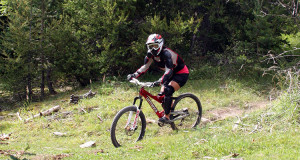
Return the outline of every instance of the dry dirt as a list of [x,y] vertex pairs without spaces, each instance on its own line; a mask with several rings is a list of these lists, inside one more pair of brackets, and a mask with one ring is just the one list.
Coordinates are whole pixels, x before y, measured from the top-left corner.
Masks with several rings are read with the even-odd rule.
[[207,111],[203,114],[203,118],[202,118],[201,122],[207,123],[208,122],[221,120],[225,119],[229,117],[241,116],[243,114],[249,113],[255,111],[259,109],[265,108],[270,102],[266,101],[261,101],[259,102],[254,102],[246,104],[243,108],[237,106],[233,106],[218,108]]

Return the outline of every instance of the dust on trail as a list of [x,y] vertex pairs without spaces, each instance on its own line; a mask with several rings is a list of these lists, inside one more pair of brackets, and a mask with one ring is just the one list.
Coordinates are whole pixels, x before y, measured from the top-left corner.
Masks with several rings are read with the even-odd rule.
[[225,119],[229,117],[241,116],[243,114],[252,112],[266,107],[266,106],[271,103],[268,101],[262,101],[258,102],[252,102],[247,104],[242,108],[237,106],[233,106],[218,108],[213,109],[205,112],[205,113],[203,116],[203,120],[210,121],[214,121],[221,120]]
[[[244,114],[250,113],[257,110],[265,108],[272,102],[269,101],[261,101],[257,102],[250,102],[246,104],[246,105],[242,107],[236,106],[231,106],[219,108],[215,108],[211,110],[205,111],[204,112],[201,119],[200,125],[205,125],[210,122],[218,121],[223,120],[230,117],[242,116]],[[159,135],[167,133],[172,133],[172,131],[171,127],[167,125],[167,127],[158,128],[157,135]],[[157,124],[157,121],[152,119],[147,119],[146,118],[147,124]]]

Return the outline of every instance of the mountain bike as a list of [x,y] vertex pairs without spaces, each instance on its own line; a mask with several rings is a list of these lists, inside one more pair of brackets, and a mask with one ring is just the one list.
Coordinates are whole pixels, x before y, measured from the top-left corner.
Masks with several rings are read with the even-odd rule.
[[[146,126],[146,119],[144,114],[142,111],[143,96],[157,116],[160,118],[164,116],[164,110],[159,111],[155,105],[151,100],[152,99],[163,105],[164,95],[159,95],[155,96],[145,90],[145,87],[152,87],[152,82],[141,82],[137,79],[133,78],[130,82],[137,85],[141,87],[139,91],[139,96],[135,97],[132,106],[128,106],[120,110],[116,115],[112,123],[110,132],[112,142],[115,147],[120,147],[121,145],[125,145],[129,143],[134,143],[137,141],[142,140],[145,134]],[[202,107],[200,101],[194,94],[190,93],[185,93],[176,97],[172,97],[173,103],[171,108],[170,117],[170,124],[172,129],[174,130],[196,128],[200,122],[202,114]],[[166,124],[160,123],[157,124],[162,127]],[[138,107],[136,104],[139,99]]]

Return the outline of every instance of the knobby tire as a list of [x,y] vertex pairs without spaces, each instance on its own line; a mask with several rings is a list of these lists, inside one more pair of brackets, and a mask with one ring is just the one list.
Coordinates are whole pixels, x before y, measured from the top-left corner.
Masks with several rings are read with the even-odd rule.
[[[122,118],[128,118],[128,115],[125,113],[130,113],[128,112],[133,111],[132,118],[133,120],[135,116],[137,111],[137,107],[135,106],[128,106],[119,111],[115,117],[112,124],[110,132],[111,134],[111,138],[112,142],[115,147],[120,147],[121,145],[125,145],[127,144],[122,144],[118,138],[119,135],[116,134],[124,134],[125,130],[125,128],[123,132],[121,127],[125,127],[120,125],[120,133],[116,133],[116,129],[119,129],[119,128],[116,128],[120,119],[122,116],[126,116]],[[140,140],[144,137],[146,126],[146,120],[144,115],[142,111],[140,110],[139,116],[138,127],[136,131],[133,132],[140,132],[136,140],[132,141],[135,142]],[[126,135],[129,139],[131,137],[125,134],[124,139],[126,139]],[[131,143],[133,142],[128,142]],[[124,143],[126,143],[125,141]],[[139,126],[140,125],[142,126]]]
[[[181,95],[176,98],[173,104],[173,107],[175,111],[183,108],[188,108],[191,115],[191,116],[184,119],[180,122],[182,126],[179,126],[178,124],[180,120],[175,121],[170,124],[172,129],[174,130],[183,129],[181,128],[187,129],[192,128],[196,128],[199,124],[201,120],[202,112],[202,107],[200,101],[194,94],[190,93],[186,93]],[[185,100],[189,100],[190,103],[192,103],[192,106],[186,105],[188,106],[185,106],[186,104],[180,102],[187,101]],[[189,123],[191,124],[187,126],[183,126],[186,124],[185,123]],[[193,120],[189,121],[191,118],[195,118]],[[194,117],[191,117],[192,116]]]

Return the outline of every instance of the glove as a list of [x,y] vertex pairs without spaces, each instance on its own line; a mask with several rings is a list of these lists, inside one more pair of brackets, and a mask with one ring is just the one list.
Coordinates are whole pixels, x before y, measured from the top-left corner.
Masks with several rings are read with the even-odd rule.
[[127,78],[128,81],[133,80],[131,79],[136,77],[135,74],[129,74],[127,77]]
[[151,87],[155,87],[160,86],[160,81],[156,81],[152,83]]

